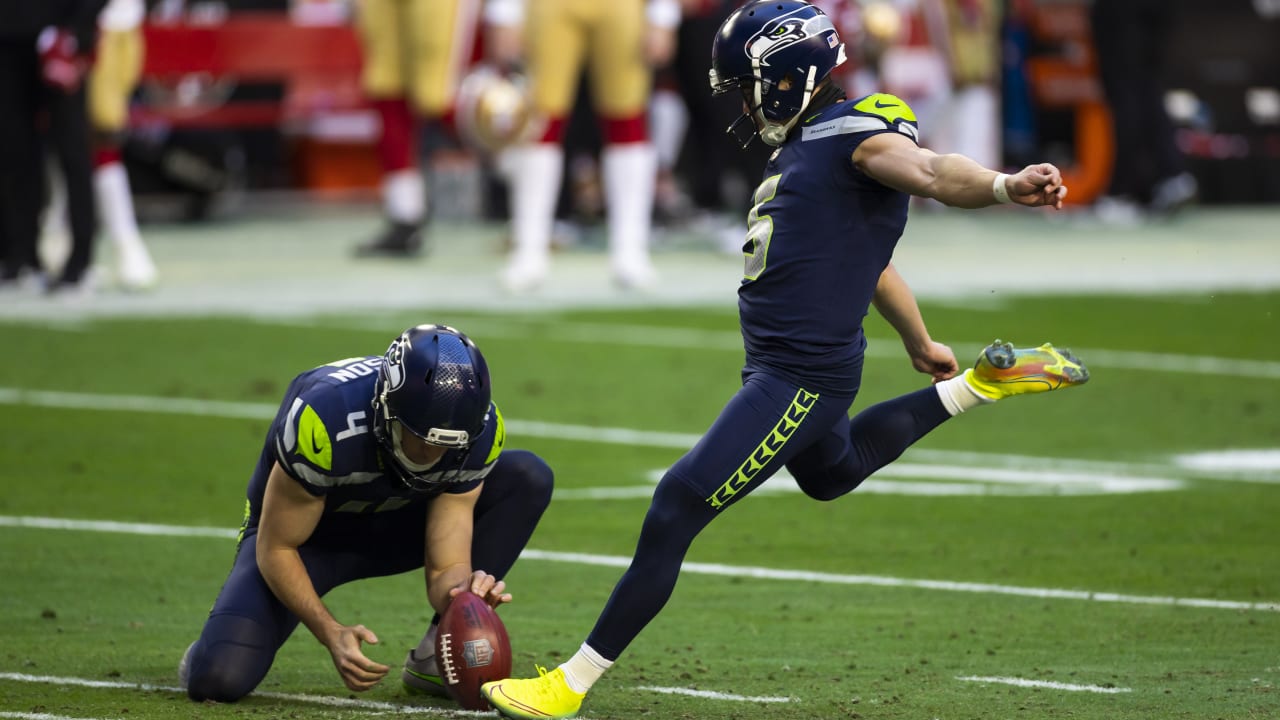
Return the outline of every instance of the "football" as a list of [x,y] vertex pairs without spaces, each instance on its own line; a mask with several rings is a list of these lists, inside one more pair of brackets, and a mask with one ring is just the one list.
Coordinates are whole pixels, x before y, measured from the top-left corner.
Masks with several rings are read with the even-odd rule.
[[437,662],[446,689],[450,696],[463,707],[470,710],[489,710],[490,706],[479,690],[484,683],[509,677],[512,659],[509,637],[503,623],[495,611],[479,595],[465,591],[453,598],[440,621],[435,646]]

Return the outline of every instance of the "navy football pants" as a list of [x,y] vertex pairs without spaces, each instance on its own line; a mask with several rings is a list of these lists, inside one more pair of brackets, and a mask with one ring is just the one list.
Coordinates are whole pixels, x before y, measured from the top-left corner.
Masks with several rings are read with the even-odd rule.
[[698,443],[669,469],[658,485],[644,522],[633,561],[616,586],[586,642],[606,659],[615,660],[668,601],[686,553],[695,536],[723,510],[744,497],[785,465],[806,495],[826,502],[854,490],[865,478],[897,458],[910,445],[950,417],[932,386],[867,408],[850,420],[847,414],[854,396],[829,396],[811,392],[781,377],[759,372],[751,374]]
[[[233,568],[190,655],[188,693],[192,700],[235,701],[252,691],[264,678],[280,648],[300,621],[282,605],[267,585],[256,565],[256,532],[247,533],[239,545]],[[507,450],[486,479],[476,506],[472,565],[502,579],[528,541],[551,498],[553,478],[551,469],[537,456],[527,451]],[[351,539],[351,546],[341,549],[304,544],[298,550],[318,595],[323,596],[337,586],[355,580],[397,574],[424,567],[425,510],[390,513],[394,518],[371,515],[369,533]]]

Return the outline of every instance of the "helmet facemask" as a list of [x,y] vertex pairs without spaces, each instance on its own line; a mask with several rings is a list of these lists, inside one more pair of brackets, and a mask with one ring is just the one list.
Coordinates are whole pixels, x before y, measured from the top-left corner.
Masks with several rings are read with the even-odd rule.
[[[460,472],[465,463],[474,440],[466,431],[431,429],[426,436],[416,433],[396,416],[386,413],[385,391],[380,390],[374,399],[374,417],[373,432],[391,468],[399,480],[414,492],[438,492]],[[446,452],[431,463],[423,464],[413,461],[403,449],[406,436],[416,438],[434,446],[444,448]],[[426,479],[431,470],[446,462],[453,467],[449,470],[431,479]]]

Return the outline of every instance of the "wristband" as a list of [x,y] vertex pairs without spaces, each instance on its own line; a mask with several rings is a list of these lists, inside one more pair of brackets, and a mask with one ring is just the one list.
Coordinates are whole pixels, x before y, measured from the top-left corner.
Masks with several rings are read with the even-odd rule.
[[1009,175],[1004,173],[999,173],[995,178],[992,189],[994,197],[999,203],[1006,204],[1013,202],[1008,192],[1006,184]]

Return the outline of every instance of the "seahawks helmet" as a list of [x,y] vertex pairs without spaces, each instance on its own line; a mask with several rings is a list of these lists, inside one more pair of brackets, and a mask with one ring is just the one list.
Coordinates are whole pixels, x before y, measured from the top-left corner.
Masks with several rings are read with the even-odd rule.
[[745,148],[757,133],[770,146],[781,145],[812,97],[815,87],[846,59],[845,48],[832,21],[820,9],[800,0],[755,0],[736,10],[722,23],[713,42],[710,81],[713,94],[718,95],[737,89],[742,93],[748,111],[727,129],[731,135],[745,119],[753,122],[756,130],[742,143]]
[[[432,491],[448,479],[439,474],[442,470],[460,470],[472,445],[484,431],[490,407],[491,389],[487,365],[477,346],[462,333],[448,326],[428,324],[408,329],[392,342],[383,359],[373,401],[375,438],[391,460],[390,464],[402,481],[413,490]],[[431,466],[422,466],[409,459],[402,448],[403,433],[409,433],[433,445],[449,448],[453,455],[449,467],[437,468],[450,455]],[[434,469],[438,478],[431,481],[426,480],[427,472]]]

